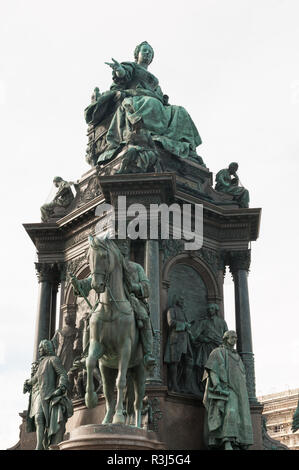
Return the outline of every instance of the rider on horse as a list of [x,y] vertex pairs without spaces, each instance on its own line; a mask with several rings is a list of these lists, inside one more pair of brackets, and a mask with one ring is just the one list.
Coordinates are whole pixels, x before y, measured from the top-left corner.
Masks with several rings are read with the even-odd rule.
[[152,327],[150,319],[150,315],[149,306],[146,299],[150,296],[150,284],[142,266],[135,262],[129,260],[129,244],[128,240],[118,240],[117,243],[118,247],[125,259],[125,263],[128,276],[130,280],[128,284],[128,288],[130,295],[130,301],[137,321],[137,325],[140,331],[140,336],[144,354],[144,360],[145,366],[150,367],[155,364],[155,360],[152,354],[153,341],[152,332]]
[[[152,354],[153,343],[152,328],[150,317],[149,307],[146,299],[149,297],[150,286],[149,281],[141,265],[129,260],[129,240],[114,240],[118,247],[124,258],[124,267],[126,283],[126,287],[128,298],[132,306],[140,333],[140,338],[143,350],[144,358],[144,363],[146,367],[150,367],[154,366],[156,361]],[[91,289],[91,283],[92,279],[90,275],[87,279],[80,280],[72,278],[72,282],[74,289],[74,293],[79,296],[87,297]]]

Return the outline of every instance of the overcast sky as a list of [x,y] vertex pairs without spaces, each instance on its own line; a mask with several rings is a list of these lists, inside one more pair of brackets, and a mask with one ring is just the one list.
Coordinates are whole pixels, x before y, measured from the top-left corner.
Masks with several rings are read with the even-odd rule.
[[[38,284],[34,268],[35,248],[21,224],[40,221],[39,208],[48,197],[53,177],[59,175],[68,180],[76,180],[89,169],[84,159],[87,140],[83,110],[88,104],[95,85],[105,92],[111,85],[111,69],[103,63],[113,58],[119,61],[132,61],[135,46],[146,39],[155,49],[155,57],[150,69],[159,79],[163,92],[169,95],[170,103],[185,106],[196,125],[204,143],[197,150],[213,174],[233,161],[239,162],[239,175],[243,185],[250,190],[250,207],[262,207],[260,238],[252,244],[252,260],[249,282],[257,393],[261,395],[299,387],[298,253],[299,58],[299,0],[163,0],[147,2],[115,0],[111,2],[97,0],[0,0],[0,133],[2,222],[1,227],[1,249],[0,408],[0,448],[5,449],[18,441],[20,419],[18,413],[27,408],[28,396],[22,394],[23,381],[30,376],[30,365],[32,360]],[[229,328],[234,328],[233,282],[228,274],[225,281],[225,309]]]

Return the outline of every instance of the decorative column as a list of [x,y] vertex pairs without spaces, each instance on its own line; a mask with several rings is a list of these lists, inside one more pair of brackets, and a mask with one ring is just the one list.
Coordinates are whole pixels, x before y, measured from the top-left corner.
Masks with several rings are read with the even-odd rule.
[[245,367],[248,394],[250,403],[255,404],[257,403],[255,383],[255,378],[254,357],[252,343],[251,322],[249,300],[248,283],[247,279],[250,263],[250,250],[244,251],[236,251],[230,252],[230,259],[229,263],[231,272],[233,276],[235,292],[235,305],[236,327],[236,331],[238,339],[237,344],[237,348]]
[[152,326],[153,326],[153,351],[156,361],[156,365],[152,374],[147,380],[147,383],[156,384],[162,384],[161,373],[161,335],[160,312],[160,273],[159,250],[159,240],[146,240],[145,259],[145,271],[150,282],[150,292],[149,303]]
[[65,303],[64,301],[65,289],[65,280],[61,280],[60,291],[60,302],[59,315],[59,319],[58,328],[61,329],[62,329],[63,325],[63,307]]
[[62,265],[46,263],[35,263],[39,284],[39,288],[38,307],[36,323],[34,351],[33,361],[37,360],[38,356],[38,345],[42,339],[51,339],[55,332],[56,318],[56,302],[58,289],[60,281],[61,281]]
[[221,316],[224,320],[224,279],[226,270],[227,258],[227,253],[225,252],[221,252],[218,254],[217,273],[217,278],[219,289],[219,293],[222,300],[219,303],[219,316]]

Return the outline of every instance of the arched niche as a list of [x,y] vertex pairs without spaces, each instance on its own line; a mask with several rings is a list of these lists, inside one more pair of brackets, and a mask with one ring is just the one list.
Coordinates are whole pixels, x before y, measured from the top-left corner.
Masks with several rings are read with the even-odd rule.
[[180,254],[168,260],[163,269],[162,274],[162,286],[161,307],[163,319],[162,320],[163,328],[167,328],[165,314],[168,308],[172,305],[174,295],[182,295],[185,300],[185,311],[188,320],[193,320],[193,325],[195,329],[200,321],[206,316],[208,302],[214,302],[218,303],[221,299],[217,280],[212,270],[202,259],[196,256],[191,256],[187,254]]
[[[184,309],[187,320],[192,322],[191,329],[192,333],[195,337],[201,320],[205,318],[207,314],[207,306],[209,302],[220,302],[220,294],[216,276],[207,263],[197,256],[191,256],[185,253],[182,253],[171,258],[167,261],[162,270],[161,313],[163,352],[164,355],[169,329],[167,322],[166,312],[173,304],[173,297],[182,295],[184,298]],[[195,375],[193,373],[192,380],[192,386],[194,393],[198,394],[199,390]],[[167,369],[165,365],[164,372],[165,381],[167,376]]]
[[[213,272],[207,263],[197,256],[191,256],[183,253],[174,257],[170,258],[166,263],[163,269],[162,274],[162,283],[166,288],[170,288],[171,282],[171,272],[181,266],[185,266],[192,269],[195,273],[195,279],[197,277],[202,280],[206,290],[207,300],[209,302],[218,302],[221,298],[218,285],[217,280]],[[191,272],[188,268],[186,272]]]

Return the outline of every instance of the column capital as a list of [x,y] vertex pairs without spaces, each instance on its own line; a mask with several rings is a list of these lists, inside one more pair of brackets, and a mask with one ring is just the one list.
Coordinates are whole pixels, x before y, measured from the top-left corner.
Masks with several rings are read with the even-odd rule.
[[244,270],[248,272],[249,270],[250,265],[251,261],[251,250],[243,250],[241,251],[231,251],[229,254],[229,268],[232,275],[236,274],[238,270]]
[[217,269],[222,271],[225,273],[226,266],[229,265],[229,252],[222,250],[217,254]]
[[65,267],[65,263],[61,262],[62,263],[51,263],[39,262],[35,262],[35,266],[36,272],[38,278],[38,282],[49,282],[53,284],[57,284],[58,285],[61,281],[65,279],[65,274],[66,270]]

